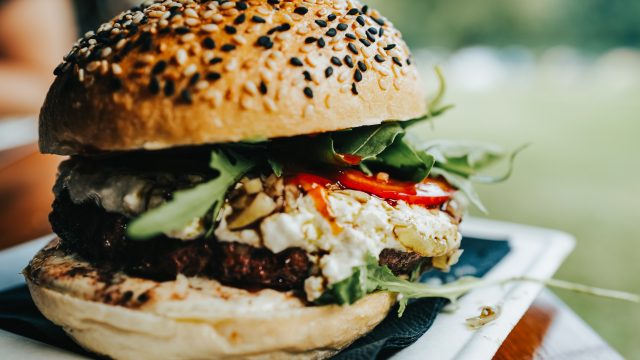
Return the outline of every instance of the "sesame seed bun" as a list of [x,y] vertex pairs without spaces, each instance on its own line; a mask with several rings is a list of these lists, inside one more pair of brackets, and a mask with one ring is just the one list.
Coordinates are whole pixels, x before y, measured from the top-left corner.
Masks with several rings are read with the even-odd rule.
[[127,276],[121,273],[110,273],[95,267],[58,247],[58,239],[54,241],[34,257],[24,272],[34,303],[46,317],[63,328],[78,344],[90,351],[116,359],[285,359],[321,359],[331,356],[371,330],[385,317],[394,302],[394,297],[388,293],[382,292],[369,295],[350,306],[307,306],[291,294],[268,290],[252,292],[221,285],[213,280],[180,276],[175,281],[161,282]]
[[43,152],[68,155],[88,152],[145,149],[272,138],[324,132],[380,123],[387,120],[407,120],[425,115],[426,105],[417,70],[411,61],[411,55],[398,30],[377,12],[354,0],[250,0],[246,1],[190,1],[154,3],[150,1],[121,15],[80,39],[55,71],[57,77],[48,94],[40,114],[40,147]]

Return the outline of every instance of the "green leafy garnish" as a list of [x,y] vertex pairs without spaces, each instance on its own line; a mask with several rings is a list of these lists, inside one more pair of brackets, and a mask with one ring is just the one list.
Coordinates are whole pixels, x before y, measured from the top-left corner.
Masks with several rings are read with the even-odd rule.
[[213,217],[216,217],[224,201],[227,190],[256,165],[256,163],[232,151],[223,151],[219,149],[213,151],[211,155],[210,167],[218,172],[218,176],[214,179],[187,190],[176,191],[173,195],[173,199],[158,207],[146,212],[129,224],[127,231],[127,236],[135,240],[146,240],[167,232],[181,229],[194,219],[203,216],[213,208]]
[[347,154],[357,156],[363,160],[374,158],[394,143],[394,142],[399,135],[404,134],[403,128],[396,122],[373,126],[368,126],[354,129],[347,131],[335,133],[332,136],[335,151],[340,154]]
[[366,295],[376,291],[387,291],[397,294],[399,303],[398,316],[402,316],[410,299],[429,298],[444,298],[455,304],[460,297],[472,290],[490,286],[502,285],[513,282],[535,282],[551,287],[618,300],[640,303],[640,295],[619,291],[597,288],[555,279],[544,280],[525,277],[515,277],[498,280],[485,280],[473,277],[464,277],[446,284],[435,286],[409,281],[394,275],[390,269],[386,266],[379,265],[374,256],[367,256],[366,265],[355,267],[351,276],[330,286],[315,303],[322,304],[336,303],[341,305],[352,304]]

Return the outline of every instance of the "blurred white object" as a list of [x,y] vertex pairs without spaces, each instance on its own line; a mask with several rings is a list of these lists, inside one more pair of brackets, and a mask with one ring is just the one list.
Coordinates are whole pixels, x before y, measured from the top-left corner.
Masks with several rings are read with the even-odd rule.
[[8,150],[22,146],[36,143],[38,138],[38,121],[34,118],[29,117],[27,118],[22,118],[0,119],[0,151]]

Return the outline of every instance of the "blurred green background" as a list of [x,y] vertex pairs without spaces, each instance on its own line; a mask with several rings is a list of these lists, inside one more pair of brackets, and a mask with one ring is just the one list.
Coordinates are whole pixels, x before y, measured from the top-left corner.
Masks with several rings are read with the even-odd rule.
[[[426,86],[433,92],[436,83],[431,68],[437,64],[442,66],[449,83],[448,102],[456,104],[455,108],[436,121],[433,131],[428,125],[421,129],[425,137],[472,139],[500,143],[512,148],[527,142],[534,144],[517,160],[515,175],[505,184],[478,187],[492,218],[560,229],[577,236],[577,247],[557,274],[557,278],[640,293],[640,140],[640,0],[543,0],[527,1],[505,0],[372,0],[367,3],[382,12],[403,32],[425,77]],[[555,292],[626,358],[640,359],[640,306],[564,292]]]

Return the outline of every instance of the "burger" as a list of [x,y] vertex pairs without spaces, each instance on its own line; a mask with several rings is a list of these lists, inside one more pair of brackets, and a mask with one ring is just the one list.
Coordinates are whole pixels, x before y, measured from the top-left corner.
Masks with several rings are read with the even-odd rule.
[[133,8],[81,37],[55,71],[56,78],[40,111],[40,151],[70,156],[60,165],[50,220],[57,237],[33,258],[23,273],[38,309],[88,351],[115,359],[288,358],[329,358],[379,324],[398,301],[402,310],[409,298],[430,295],[413,289],[413,281],[430,268],[446,271],[461,256],[459,225],[467,200],[477,200],[468,183],[482,167],[502,156],[496,150],[435,141],[421,144],[412,140],[410,128],[443,112],[438,97],[427,103],[417,69],[399,31],[379,13],[355,0],[259,0],[237,1],[154,0]]

